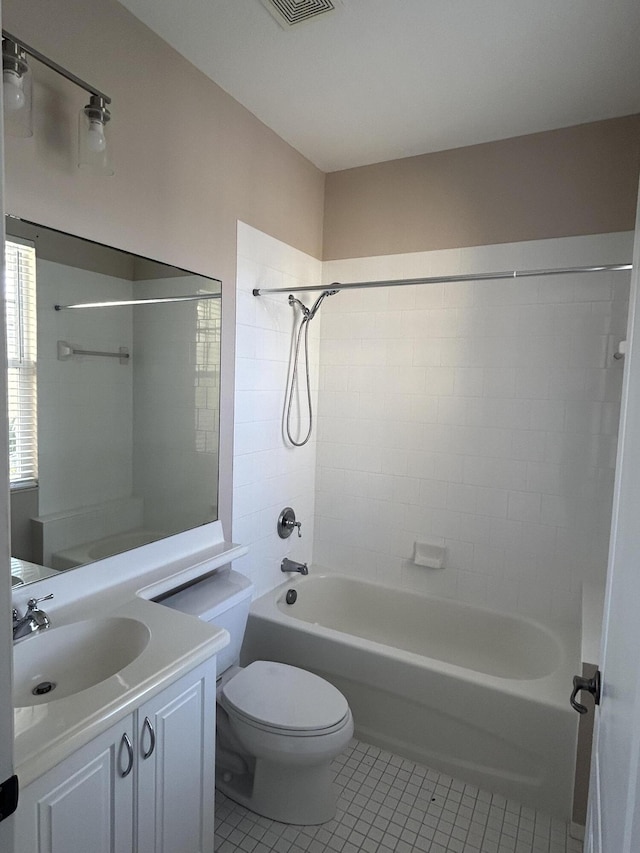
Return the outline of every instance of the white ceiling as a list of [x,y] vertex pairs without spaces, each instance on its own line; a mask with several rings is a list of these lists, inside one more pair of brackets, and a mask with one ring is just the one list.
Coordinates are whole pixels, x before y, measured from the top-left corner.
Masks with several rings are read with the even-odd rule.
[[257,0],[121,0],[122,4],[324,172],[640,112],[640,0],[343,0],[344,7],[284,31]]

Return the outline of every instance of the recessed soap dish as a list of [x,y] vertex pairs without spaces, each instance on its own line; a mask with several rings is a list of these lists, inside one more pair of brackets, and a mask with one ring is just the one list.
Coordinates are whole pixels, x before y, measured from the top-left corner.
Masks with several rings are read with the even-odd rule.
[[446,551],[446,547],[433,543],[416,541],[414,544],[414,550],[413,561],[415,565],[420,566],[437,569],[441,569],[444,567]]

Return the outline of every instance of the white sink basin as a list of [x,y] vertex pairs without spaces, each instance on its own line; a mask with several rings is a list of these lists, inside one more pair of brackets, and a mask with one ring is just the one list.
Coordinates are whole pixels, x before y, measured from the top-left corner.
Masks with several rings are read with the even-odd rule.
[[82,621],[48,629],[14,645],[14,686],[13,693],[14,707],[25,707],[45,703],[64,698],[94,686],[121,671],[144,651],[150,639],[150,631],[142,622],[125,616]]

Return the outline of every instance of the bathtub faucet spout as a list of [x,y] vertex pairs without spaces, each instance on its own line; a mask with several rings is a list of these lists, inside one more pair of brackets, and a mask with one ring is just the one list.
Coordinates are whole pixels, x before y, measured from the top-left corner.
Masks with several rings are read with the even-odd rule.
[[303,575],[308,575],[308,567],[306,563],[301,563],[290,559],[286,557],[282,560],[281,567],[281,572],[297,572]]

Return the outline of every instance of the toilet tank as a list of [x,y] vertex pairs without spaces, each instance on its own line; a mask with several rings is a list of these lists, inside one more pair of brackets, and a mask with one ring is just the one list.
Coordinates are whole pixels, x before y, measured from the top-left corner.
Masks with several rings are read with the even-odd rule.
[[192,615],[226,629],[231,637],[230,644],[217,655],[217,669],[219,677],[228,667],[238,662],[245,631],[254,586],[249,579],[237,572],[230,570],[220,572],[200,581],[177,593],[162,599],[160,603],[178,611]]

